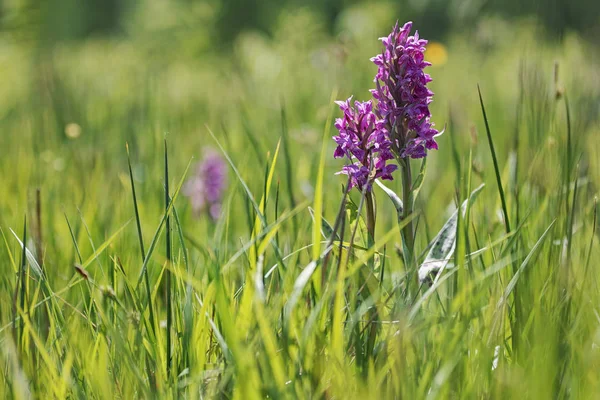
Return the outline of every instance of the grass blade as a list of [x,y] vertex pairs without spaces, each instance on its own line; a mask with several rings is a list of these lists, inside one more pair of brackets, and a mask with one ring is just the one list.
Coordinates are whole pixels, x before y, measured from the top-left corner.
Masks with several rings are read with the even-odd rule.
[[516,285],[519,278],[528,264],[536,253],[537,249],[543,244],[544,240],[557,220],[553,220],[552,222],[544,232],[535,244],[525,259],[522,263],[517,271],[513,276],[511,280],[506,287],[504,292],[502,296],[497,305],[497,309],[501,307],[507,302],[508,298],[513,291]]
[[166,210],[162,217],[153,237],[144,260],[140,274],[137,283],[135,287],[137,292],[138,290],[153,253],[162,232],[164,228],[167,217],[172,211],[174,207],[174,203],[177,199],[181,189],[185,181],[186,176],[191,164],[191,160],[190,160],[182,176]]
[[[329,136],[330,128],[333,117],[333,107],[331,107],[326,122],[323,133],[322,141],[322,145],[317,174],[315,186],[315,190],[313,207],[315,216],[312,233],[313,246],[312,253],[313,260],[317,260],[321,253],[320,239],[321,229],[321,222],[323,210],[323,189],[324,177],[325,163],[327,156],[327,150],[330,139]],[[334,89],[331,95],[330,104],[332,104],[337,96],[337,90]]]
[[501,201],[504,218],[506,232],[509,233],[511,231],[507,206],[507,205],[503,188],[501,178],[497,157],[491,133],[487,116],[481,92],[479,85],[478,86],[478,91],[480,103],[485,124],[486,132],[489,146],[493,161],[496,179],[499,193]]
[[[170,222],[170,214],[169,209],[171,204],[171,200],[169,190],[168,150],[166,138],[164,141],[164,185],[165,213],[166,217],[165,224],[165,231],[166,259],[167,265],[166,272],[166,285],[165,289],[167,321],[166,358],[167,366],[166,364],[167,377],[171,377],[172,355],[172,340],[173,318],[173,295],[172,291],[173,287],[172,278],[172,274],[170,269],[172,257],[171,229]],[[150,300],[152,294],[148,293],[149,298]],[[145,272],[147,277],[147,269]]]
[[[145,251],[139,211],[132,168],[129,147],[126,143],[126,148],[129,174],[133,200],[134,210],[140,250],[142,259],[142,263],[146,256]],[[151,290],[148,269],[144,273],[144,278],[147,294],[148,292],[148,299],[149,315],[153,332],[155,329],[155,323],[154,308],[152,302]]]

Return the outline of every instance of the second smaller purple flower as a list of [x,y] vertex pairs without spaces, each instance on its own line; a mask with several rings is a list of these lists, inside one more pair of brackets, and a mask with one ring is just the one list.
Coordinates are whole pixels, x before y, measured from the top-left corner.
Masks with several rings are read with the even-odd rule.
[[336,102],[343,113],[343,118],[336,119],[335,125],[339,132],[338,136],[332,137],[338,145],[334,153],[335,158],[346,157],[351,163],[344,166],[338,174],[344,174],[350,176],[350,187],[357,187],[362,191],[366,185],[366,190],[370,191],[374,179],[392,180],[392,172],[398,169],[396,165],[386,163],[394,158],[391,149],[391,143],[385,122],[377,117],[373,111],[373,106],[371,101],[364,102],[354,101],[354,107],[351,103],[352,97],[344,102],[340,101]]
[[187,181],[182,189],[183,194],[188,197],[195,215],[199,216],[203,211],[207,211],[211,218],[215,221],[219,217],[221,210],[222,199],[227,186],[227,166],[220,154],[212,150],[207,150],[202,161],[196,164],[194,175]]

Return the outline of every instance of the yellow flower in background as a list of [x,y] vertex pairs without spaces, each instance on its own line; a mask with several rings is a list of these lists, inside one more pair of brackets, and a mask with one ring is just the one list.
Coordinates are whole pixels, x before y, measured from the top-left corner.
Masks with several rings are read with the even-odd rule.
[[440,66],[444,65],[447,61],[448,55],[446,48],[441,42],[430,41],[427,46],[425,53],[425,59],[430,62],[434,66]]
[[76,123],[70,123],[66,125],[65,130],[65,134],[68,138],[73,139],[77,139],[81,134],[81,126]]

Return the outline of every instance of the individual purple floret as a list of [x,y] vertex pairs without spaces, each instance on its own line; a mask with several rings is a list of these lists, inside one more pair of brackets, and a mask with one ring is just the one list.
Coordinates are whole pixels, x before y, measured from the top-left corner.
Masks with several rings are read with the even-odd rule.
[[367,191],[370,191],[373,180],[377,178],[391,180],[393,171],[397,169],[396,165],[386,163],[394,157],[390,149],[391,144],[384,121],[378,118],[374,113],[371,101],[363,102],[355,101],[353,107],[351,103],[352,97],[344,102],[336,101],[343,113],[343,118],[336,119],[335,125],[340,135],[332,137],[338,145],[334,153],[335,158],[347,157],[351,164],[345,165],[338,174],[344,174],[350,176],[350,187],[356,186],[361,190],[366,187]]
[[195,174],[187,181],[182,189],[184,195],[188,197],[195,215],[199,216],[202,211],[206,210],[212,219],[216,220],[220,215],[222,199],[227,185],[227,165],[219,153],[210,150],[205,153],[204,159],[195,166]]
[[425,86],[431,81],[431,77],[423,69],[431,64],[424,60],[424,53],[427,40],[420,39],[417,31],[413,36],[409,36],[413,22],[408,22],[400,29],[397,22],[389,36],[380,38],[384,46],[383,52],[370,60],[379,67],[375,78],[376,88],[370,91],[377,102],[375,111],[383,120],[393,142],[392,149],[401,157],[421,158],[426,156],[426,150],[439,148],[434,138],[440,134],[435,128],[430,119],[429,105],[432,100],[433,92]]

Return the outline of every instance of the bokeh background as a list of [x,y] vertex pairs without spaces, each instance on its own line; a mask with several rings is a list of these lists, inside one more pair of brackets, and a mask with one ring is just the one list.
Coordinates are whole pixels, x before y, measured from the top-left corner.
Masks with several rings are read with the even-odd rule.
[[[149,329],[143,329],[132,302],[106,345],[91,302],[112,307],[107,298],[130,299],[125,282],[142,275],[141,243],[157,243],[147,269],[156,294],[170,254],[157,230],[165,209],[164,141],[168,142],[170,190],[173,194],[189,162],[216,145],[210,127],[258,202],[266,189],[266,174],[279,140],[283,138],[264,219],[271,223],[294,208],[299,213],[282,223],[275,238],[287,266],[268,248],[263,266],[281,265],[268,279],[268,322],[285,353],[285,366],[295,373],[293,397],[346,397],[349,392],[375,397],[378,390],[407,398],[425,397],[441,379],[439,397],[510,398],[598,397],[600,361],[598,319],[598,244],[593,240],[600,175],[600,0],[426,0],[378,1],[322,0],[0,0],[0,235],[0,334],[12,332],[19,255],[22,250],[14,236],[22,237],[23,217],[27,216],[27,244],[46,271],[48,286],[58,294],[67,322],[53,322],[47,341],[36,347],[49,349],[58,366],[74,353],[73,397],[139,398],[142,387],[154,393],[152,363],[163,365],[158,345],[146,347]],[[485,182],[459,243],[455,261],[467,260],[468,249],[486,249],[480,259],[457,272],[436,302],[432,295],[418,321],[400,335],[380,336],[382,352],[374,374],[357,364],[350,347],[343,366],[328,357],[355,337],[353,326],[321,353],[330,333],[316,323],[323,302],[299,302],[294,318],[305,330],[301,342],[279,331],[284,308],[301,270],[316,258],[312,253],[319,239],[308,209],[320,187],[324,188],[323,217],[335,221],[345,178],[335,175],[344,161],[333,158],[334,144],[325,124],[329,115],[340,116],[331,98],[367,100],[376,69],[369,59],[382,50],[377,38],[388,34],[396,20],[411,21],[429,43],[426,58],[431,62],[432,118],[438,128],[448,128],[427,160],[427,173],[415,207],[420,211],[416,248],[424,250],[469,190]],[[198,295],[223,291],[232,305],[213,307],[208,299],[200,309],[181,279],[174,297],[180,326],[194,326],[193,335],[178,339],[182,382],[211,382],[205,396],[230,397],[231,390],[265,382],[263,394],[274,398],[270,376],[266,329],[255,329],[252,302],[253,273],[243,248],[250,244],[256,215],[243,187],[229,169],[229,185],[218,222],[195,216],[183,195],[176,200],[177,222],[172,224],[176,271],[188,264],[182,244],[189,248],[189,272],[199,283]],[[16,366],[23,365],[35,396],[65,398],[56,387],[67,386],[39,356],[11,357],[8,339],[0,343],[0,361],[6,359],[0,381],[0,398],[18,397],[9,382],[24,382]],[[400,292],[404,276],[399,233],[389,241],[380,286],[396,295],[388,319],[395,324],[411,301]],[[518,234],[508,238],[476,85],[482,90],[513,227]],[[214,345],[207,318],[211,309],[233,328],[223,336],[242,349],[232,361]],[[376,191],[377,238],[396,233],[397,213],[381,191]],[[509,257],[514,263],[533,253],[553,223],[557,223],[515,287],[517,273],[498,265]],[[125,143],[129,145],[143,240],[136,229]],[[367,302],[356,301],[361,290],[348,290],[348,317],[357,315]],[[89,258],[87,273],[98,286],[84,285],[73,265]],[[516,310],[527,318],[520,329],[501,328]],[[324,136],[327,155],[322,187],[317,178]],[[509,332],[513,343],[523,340],[518,357],[507,345]],[[516,286],[522,307],[506,302]],[[159,320],[167,320],[165,302],[156,305]],[[258,374],[241,379],[236,367]],[[400,193],[399,178],[388,185]],[[358,269],[350,273],[354,282],[361,278]],[[148,369],[149,381],[135,373]],[[209,378],[226,363],[218,379]]]
[[[451,169],[452,149],[473,149],[475,167],[489,162],[476,86],[481,84],[501,160],[506,160],[514,139],[515,125],[526,124],[521,152],[544,148],[555,152],[565,140],[548,117],[551,111],[564,120],[564,110],[554,101],[556,93],[567,93],[572,107],[576,145],[591,152],[586,161],[592,171],[598,171],[598,123],[600,96],[600,2],[588,0],[507,1],[458,0],[350,1],[346,0],[300,1],[262,0],[127,0],[1,0],[0,5],[0,173],[0,191],[12,194],[1,199],[0,223],[15,227],[31,207],[37,187],[41,190],[46,209],[73,212],[79,206],[97,222],[90,228],[103,236],[115,222],[131,217],[130,201],[115,201],[129,197],[125,146],[128,142],[146,213],[161,215],[162,140],[166,137],[170,142],[174,175],[182,172],[190,157],[200,158],[206,146],[215,147],[206,127],[212,128],[255,191],[261,188],[268,153],[282,136],[282,109],[290,136],[292,181],[281,175],[282,185],[291,185],[297,201],[311,198],[325,120],[331,108],[331,93],[337,89],[337,98],[368,99],[375,69],[369,58],[381,50],[377,38],[387,34],[396,21],[414,20],[414,27],[430,42],[427,58],[434,64],[429,68],[436,97],[431,108],[437,127],[449,126],[448,133],[440,138],[440,149],[431,159],[423,196],[437,195],[441,204],[453,202],[455,172]],[[541,192],[553,181],[553,166],[533,158],[527,174],[539,183]],[[331,158],[327,162],[326,184],[342,185],[342,179],[333,175],[342,162]],[[65,229],[59,212],[47,214],[47,225]],[[445,211],[433,204],[427,215],[436,221]],[[516,122],[517,104],[525,104],[525,120]]]

